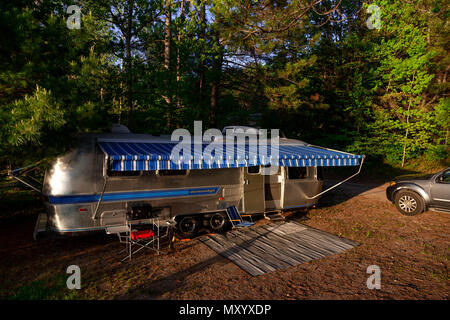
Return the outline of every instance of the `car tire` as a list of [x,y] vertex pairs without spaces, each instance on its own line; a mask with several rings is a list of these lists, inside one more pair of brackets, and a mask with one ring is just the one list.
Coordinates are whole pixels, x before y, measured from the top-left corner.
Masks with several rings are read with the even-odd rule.
[[422,197],[416,193],[412,191],[408,191],[400,191],[395,194],[394,198],[394,202],[397,209],[401,214],[408,216],[414,216],[423,213],[424,209],[424,201]]

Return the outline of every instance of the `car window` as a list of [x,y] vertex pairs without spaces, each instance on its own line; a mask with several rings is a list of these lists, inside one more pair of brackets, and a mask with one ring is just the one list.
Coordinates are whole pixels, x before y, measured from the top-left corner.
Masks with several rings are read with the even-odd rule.
[[443,173],[441,182],[446,183],[450,183],[450,170],[448,170]]

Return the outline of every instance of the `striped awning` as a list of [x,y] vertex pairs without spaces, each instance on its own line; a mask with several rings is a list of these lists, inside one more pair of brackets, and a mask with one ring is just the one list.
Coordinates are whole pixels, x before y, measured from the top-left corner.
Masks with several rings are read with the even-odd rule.
[[364,156],[308,145],[280,144],[276,153],[270,146],[260,146],[256,149],[245,145],[231,144],[210,146],[203,144],[201,150],[192,146],[189,154],[189,146],[187,149],[188,157],[181,157],[182,153],[174,157],[177,152],[172,152],[177,143],[145,142],[102,141],[98,143],[105,154],[109,164],[109,170],[116,171],[141,171],[164,170],[205,169],[247,167],[272,164],[287,167],[340,166],[357,166]]
[[107,157],[109,164],[109,169],[113,171],[141,171],[164,170],[203,169],[245,167],[275,164],[288,167],[333,166],[357,166],[364,156],[307,145],[279,144],[278,153],[273,151],[269,146],[254,148],[244,145],[238,145],[220,144],[213,147],[203,144],[201,150],[192,146],[188,157],[181,157],[182,153],[175,157],[173,150],[177,143],[105,141],[99,141],[99,145]]

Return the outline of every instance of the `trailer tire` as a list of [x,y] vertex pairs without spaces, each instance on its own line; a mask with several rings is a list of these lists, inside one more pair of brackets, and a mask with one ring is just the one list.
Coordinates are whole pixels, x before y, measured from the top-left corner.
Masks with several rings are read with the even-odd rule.
[[210,217],[209,222],[209,227],[212,232],[220,233],[221,232],[225,230],[228,226],[228,219],[227,215],[222,212],[217,212]]
[[200,222],[198,218],[193,216],[182,216],[177,223],[177,230],[180,236],[186,238],[190,238],[194,236],[198,233]]

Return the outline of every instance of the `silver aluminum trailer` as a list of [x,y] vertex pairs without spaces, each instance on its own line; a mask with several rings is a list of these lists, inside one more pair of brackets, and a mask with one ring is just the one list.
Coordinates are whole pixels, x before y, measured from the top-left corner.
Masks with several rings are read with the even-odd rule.
[[169,136],[155,136],[140,134],[110,133],[84,135],[77,146],[69,153],[56,159],[50,169],[45,173],[43,189],[44,201],[48,217],[47,229],[65,235],[87,231],[104,230],[109,227],[123,224],[127,214],[132,215],[134,219],[156,217],[161,221],[175,222],[179,232],[185,236],[193,236],[203,225],[215,233],[224,229],[227,222],[226,208],[233,205],[243,214],[262,214],[266,212],[308,208],[316,205],[320,195],[327,191],[322,191],[322,166],[359,166],[359,173],[364,157],[334,150],[312,146],[299,140],[279,138],[280,159],[276,175],[262,175],[263,166],[247,161],[224,162],[214,167],[205,160],[199,165],[175,168],[165,157],[174,145]]

